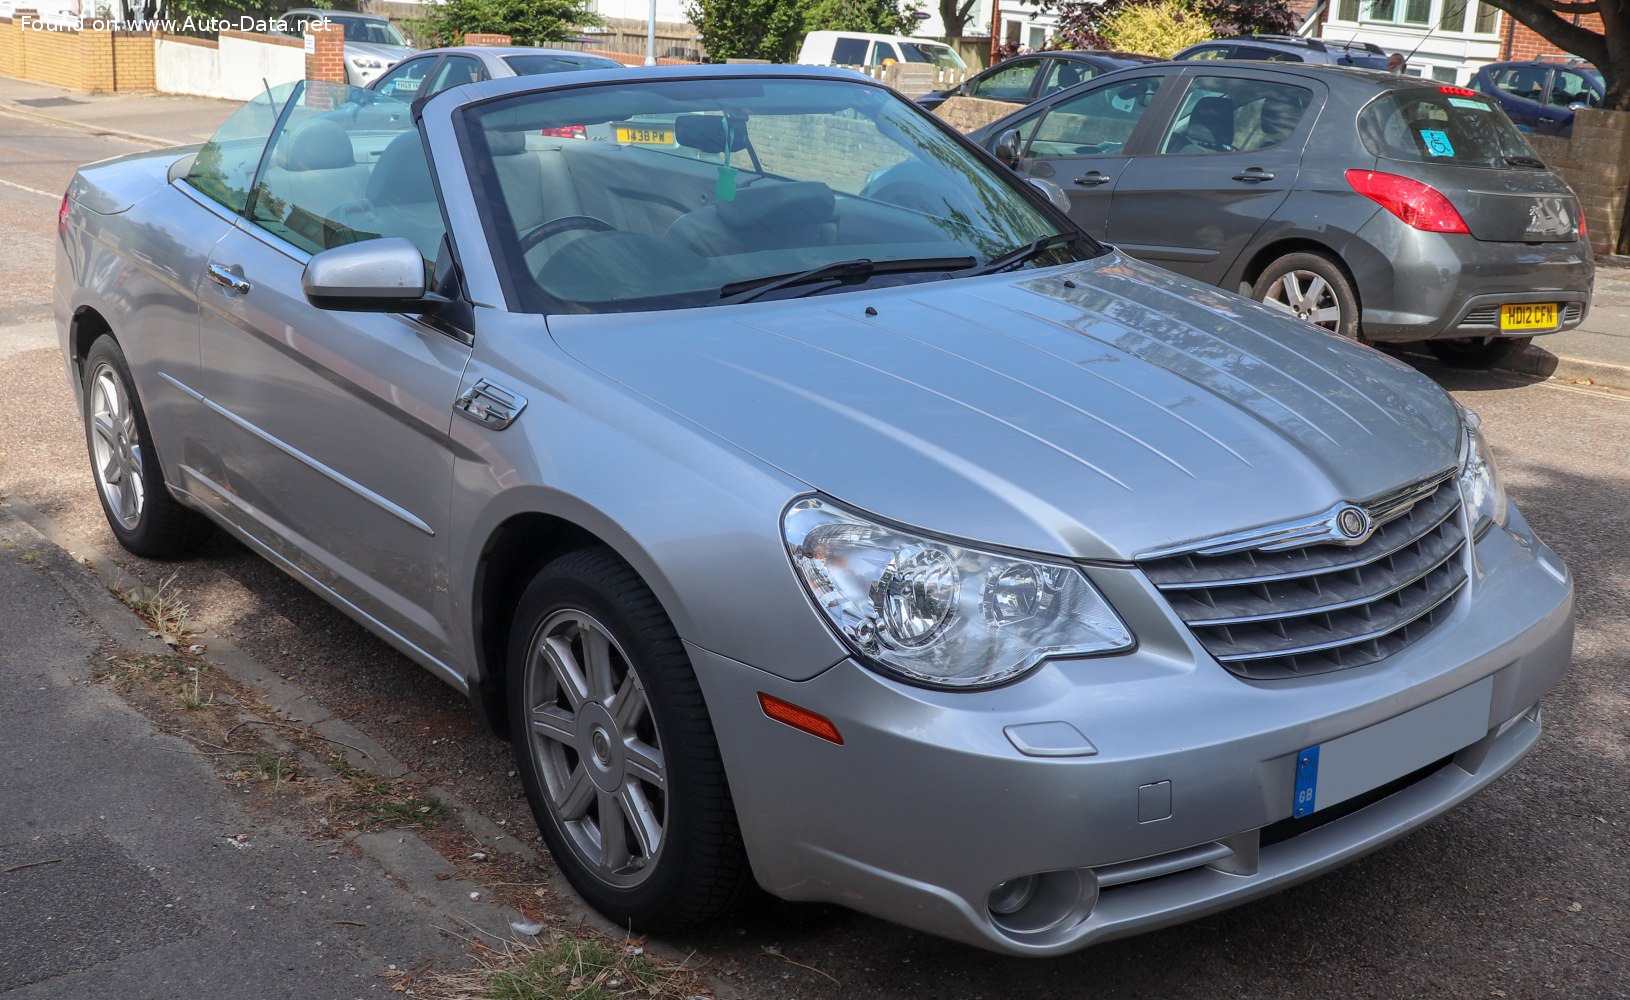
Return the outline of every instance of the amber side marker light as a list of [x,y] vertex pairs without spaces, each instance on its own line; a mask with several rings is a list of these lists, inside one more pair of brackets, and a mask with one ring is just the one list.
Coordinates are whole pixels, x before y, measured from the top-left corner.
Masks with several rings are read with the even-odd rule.
[[843,738],[830,720],[823,716],[760,691],[758,697],[762,710],[767,717],[801,731],[838,745],[843,745]]

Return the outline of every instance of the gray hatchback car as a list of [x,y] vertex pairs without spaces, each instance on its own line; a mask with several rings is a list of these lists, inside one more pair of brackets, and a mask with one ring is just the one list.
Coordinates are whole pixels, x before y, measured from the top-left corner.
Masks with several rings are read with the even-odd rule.
[[1012,955],[1050,955],[1215,911],[1312,877],[1402,836],[1498,779],[1541,738],[1540,701],[1568,669],[1573,631],[1573,578],[1506,498],[1476,418],[1412,368],[1274,310],[1145,264],[1092,240],[1041,195],[900,94],[842,69],[698,66],[528,76],[464,85],[412,107],[374,93],[305,85],[260,96],[201,148],[154,151],[80,168],[62,205],[55,296],[65,371],[82,402],[93,481],[115,536],[134,553],[179,556],[219,526],[455,688],[513,745],[517,772],[557,865],[583,897],[624,926],[675,927],[721,914],[754,882],[787,899],[834,902]]
[[1467,89],[1367,70],[1254,61],[1206,61],[1164,64],[1121,71],[1051,97],[978,130],[973,137],[1022,174],[1054,183],[1067,193],[1072,219],[1132,255],[1211,284],[1248,294],[1343,335],[1379,342],[1423,341],[1448,363],[1476,368],[1495,365],[1539,335],[1577,327],[1589,307],[1594,270],[1578,201],[1488,97]]

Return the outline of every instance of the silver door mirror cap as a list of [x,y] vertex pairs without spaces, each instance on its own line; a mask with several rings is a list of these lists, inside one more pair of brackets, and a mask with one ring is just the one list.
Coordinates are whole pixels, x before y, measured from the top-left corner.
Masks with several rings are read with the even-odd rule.
[[417,312],[445,299],[440,296],[426,294],[424,258],[412,242],[402,237],[387,237],[326,249],[310,257],[302,276],[302,289],[308,301],[318,308],[343,311],[386,312]]
[[1015,129],[1007,129],[1000,134],[995,144],[994,151],[996,156],[1004,163],[1010,166],[1016,166],[1019,160],[1022,141],[1019,131]]
[[1060,211],[1067,214],[1071,207],[1069,198],[1065,190],[1053,181],[1036,177],[1029,177],[1028,182],[1042,192],[1051,204]]

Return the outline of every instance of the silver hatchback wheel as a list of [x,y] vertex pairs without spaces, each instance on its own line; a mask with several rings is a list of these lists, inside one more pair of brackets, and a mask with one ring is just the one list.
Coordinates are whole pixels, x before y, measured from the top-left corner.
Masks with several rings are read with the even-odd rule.
[[527,655],[526,697],[532,754],[546,792],[547,806],[579,860],[603,883],[620,888],[639,886],[651,874],[663,849],[667,814],[667,768],[644,684],[622,647],[604,626],[584,612],[567,609],[551,614],[536,631]]
[[145,498],[142,449],[132,406],[121,379],[110,364],[103,362],[95,368],[91,381],[90,402],[91,444],[95,479],[109,510],[126,530],[135,530],[140,522]]
[[1337,332],[1341,319],[1341,308],[1334,289],[1322,276],[1311,271],[1298,269],[1286,272],[1270,283],[1262,301],[1329,330]]

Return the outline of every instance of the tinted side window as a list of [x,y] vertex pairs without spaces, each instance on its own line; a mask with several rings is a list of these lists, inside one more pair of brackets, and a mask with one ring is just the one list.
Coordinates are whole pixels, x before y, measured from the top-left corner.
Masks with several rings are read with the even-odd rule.
[[1521,98],[1538,102],[1543,101],[1545,79],[1548,69],[1542,66],[1520,66],[1503,69],[1494,75],[1494,82],[1496,87],[1507,94]]
[[1042,90],[1038,96],[1044,96],[1070,88],[1088,80],[1098,74],[1098,70],[1089,64],[1072,59],[1056,59],[1050,68]]
[[[311,254],[336,246],[387,236],[407,237],[432,262],[445,232],[423,146],[406,104],[338,84],[307,84],[290,110],[282,128],[272,139],[268,162],[254,190],[249,212],[252,223]],[[370,109],[403,112],[395,115],[353,115],[354,106],[367,97],[374,98]]]
[[383,96],[410,103],[423,92],[424,77],[436,63],[435,57],[407,61],[390,70],[375,87],[375,91]]
[[1052,158],[1118,154],[1123,149],[1160,87],[1163,78],[1149,77],[1101,87],[1056,104],[1040,123],[1026,153],[1030,158]]
[[1230,57],[1227,46],[1209,46],[1204,48],[1200,48],[1180,57],[1186,60],[1213,59],[1221,59]]
[[1590,107],[1600,107],[1601,99],[1585,77],[1581,74],[1567,69],[1558,69],[1554,71],[1548,103],[1558,106],[1565,107],[1575,104],[1584,104]]
[[296,84],[287,84],[259,94],[231,116],[199,151],[185,178],[192,187],[235,213],[244,212],[256,171],[278,118],[295,88]]
[[463,56],[448,56],[443,62],[426,94],[436,94],[451,88],[470,83],[478,82],[487,78],[485,70],[477,60]]
[[992,100],[1021,101],[1028,96],[1030,86],[1041,66],[1041,59],[1017,60],[1000,67],[976,83],[970,96]]
[[898,54],[892,44],[883,42],[878,42],[873,45],[870,57],[870,65],[881,65],[891,62],[899,61]]
[[1224,77],[1196,77],[1159,147],[1161,153],[1181,155],[1251,151],[1276,145],[1292,135],[1312,101],[1311,89],[1269,81]]
[[868,42],[864,39],[843,37],[835,40],[832,58],[832,64],[841,66],[864,65]]

